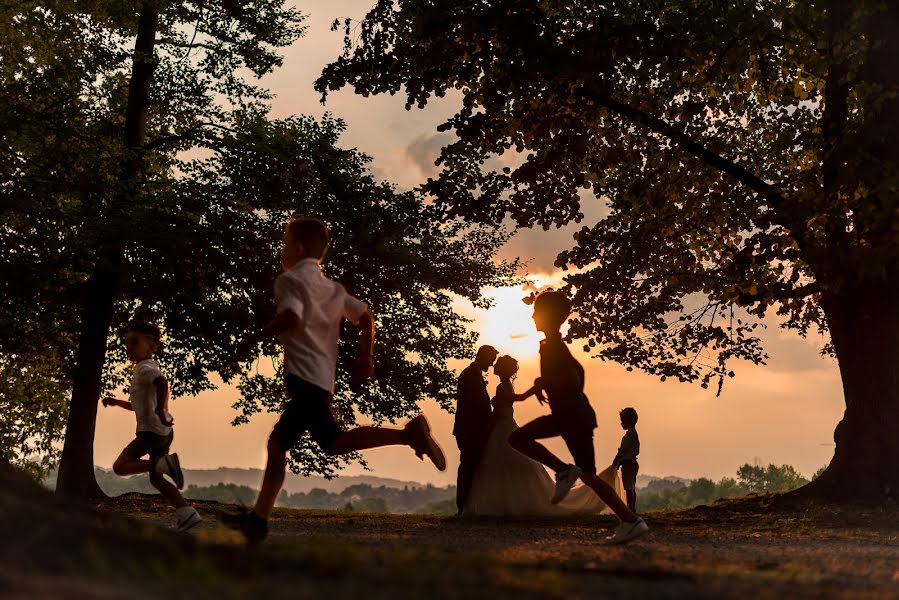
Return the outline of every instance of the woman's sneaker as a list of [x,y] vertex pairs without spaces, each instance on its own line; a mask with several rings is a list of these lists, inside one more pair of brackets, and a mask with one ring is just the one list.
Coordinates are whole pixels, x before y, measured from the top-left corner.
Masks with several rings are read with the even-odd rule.
[[176,528],[177,532],[186,532],[192,529],[201,523],[202,519],[198,512],[193,507],[187,506],[175,510],[178,517]]
[[568,468],[555,474],[555,490],[551,500],[551,504],[557,504],[563,500],[568,494],[570,490],[580,477],[583,472],[582,469],[574,465],[569,465]]
[[614,545],[623,544],[628,542],[644,534],[649,531],[648,526],[642,518],[638,517],[636,521],[632,522],[622,522],[616,530],[614,535],[607,538],[607,542]]
[[156,472],[169,475],[179,490],[184,488],[184,478],[177,453],[173,453],[162,456],[158,459],[155,466]]
[[446,460],[444,454],[439,446],[430,433],[430,427],[424,415],[419,415],[408,422],[402,431],[401,437],[403,442],[411,447],[419,458],[423,460],[425,454],[441,472],[446,469]]

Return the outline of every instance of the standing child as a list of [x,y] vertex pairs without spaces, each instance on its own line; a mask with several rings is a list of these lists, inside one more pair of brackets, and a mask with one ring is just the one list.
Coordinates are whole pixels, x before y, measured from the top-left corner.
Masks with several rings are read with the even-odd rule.
[[305,432],[329,455],[339,455],[367,449],[394,445],[408,445],[422,459],[426,455],[442,472],[446,467],[444,454],[431,436],[427,420],[421,415],[409,421],[403,429],[376,427],[359,427],[346,431],[335,421],[331,406],[335,383],[341,322],[346,318],[361,329],[360,351],[350,373],[358,380],[370,378],[373,368],[374,318],[365,303],[346,292],[342,285],[323,276],[320,265],[328,247],[329,237],[326,225],[316,218],[293,218],[286,226],[281,253],[283,272],[275,281],[276,317],[260,331],[249,336],[238,348],[238,356],[243,356],[259,342],[272,336],[278,336],[284,347],[284,369],[289,399],[268,440],[267,449],[268,457],[260,493],[252,512],[221,515],[225,524],[242,532],[249,543],[258,543],[268,535],[268,520],[285,477],[288,451],[297,444]]
[[634,408],[629,407],[620,411],[619,415],[622,428],[625,432],[613,463],[616,468],[620,468],[623,486],[626,494],[628,508],[632,511],[636,511],[636,482],[639,466],[637,459],[640,449],[639,438],[635,428],[638,420],[638,413]]
[[[533,318],[537,329],[546,335],[540,346],[541,377],[534,383],[536,387],[545,391],[552,414],[535,419],[509,435],[509,442],[516,450],[552,469],[556,475],[555,493],[550,502],[559,503],[579,478],[597,494],[622,521],[614,535],[608,539],[613,543],[625,543],[648,531],[646,523],[629,509],[609,485],[597,477],[596,473],[592,431],[596,428],[595,414],[584,392],[584,369],[571,354],[562,338],[560,329],[571,313],[570,301],[562,292],[546,291],[535,299]],[[567,465],[536,440],[558,436],[563,438],[575,463]]]
[[[105,407],[114,405],[134,412],[137,421],[136,436],[123,450],[113,465],[113,471],[120,476],[149,472],[150,483],[176,508],[178,531],[188,531],[203,521],[195,509],[187,503],[178,490],[183,488],[184,483],[178,455],[168,453],[173,440],[173,419],[168,410],[169,390],[168,382],[153,357],[161,342],[161,331],[155,324],[147,322],[133,322],[127,328],[125,342],[127,355],[135,364],[127,401],[105,396],[101,401]],[[167,474],[176,483],[177,488],[162,476]],[[144,455],[149,455],[149,460],[142,459]]]

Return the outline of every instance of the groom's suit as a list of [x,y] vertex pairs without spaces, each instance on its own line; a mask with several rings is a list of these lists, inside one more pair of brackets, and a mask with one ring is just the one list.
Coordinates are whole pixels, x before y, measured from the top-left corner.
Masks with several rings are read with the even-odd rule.
[[476,364],[472,363],[460,373],[457,386],[457,406],[453,433],[456,438],[460,453],[460,463],[457,482],[457,506],[460,514],[471,488],[475,476],[482,459],[491,430],[491,409],[490,398],[482,372]]

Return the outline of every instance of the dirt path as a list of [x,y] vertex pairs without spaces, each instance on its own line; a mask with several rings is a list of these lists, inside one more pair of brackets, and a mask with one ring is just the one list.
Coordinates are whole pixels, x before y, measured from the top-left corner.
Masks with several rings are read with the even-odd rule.
[[[350,583],[362,585],[372,570],[385,578],[368,591],[372,598],[404,591],[416,598],[425,590],[432,598],[511,597],[595,598],[599,597],[786,598],[850,597],[855,598],[899,598],[899,510],[866,511],[779,507],[768,497],[685,511],[648,515],[652,533],[627,547],[608,547],[601,542],[614,522],[609,518],[581,518],[565,520],[477,519],[286,510],[276,511],[271,536],[264,551],[278,556],[315,555],[324,567],[340,572],[338,592]],[[133,498],[106,505],[104,510],[132,513],[142,520],[169,526],[172,515],[153,500]],[[228,544],[236,542],[210,519],[197,534],[200,539]],[[216,507],[208,503],[198,507],[207,514]]]

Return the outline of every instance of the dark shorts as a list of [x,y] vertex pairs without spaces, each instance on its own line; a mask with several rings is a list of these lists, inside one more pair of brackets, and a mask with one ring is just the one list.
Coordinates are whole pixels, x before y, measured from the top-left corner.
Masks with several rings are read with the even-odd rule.
[[163,456],[167,455],[173,440],[173,430],[166,437],[152,432],[143,432],[137,432],[135,439],[124,448],[121,454],[126,457],[133,460],[137,460],[148,454],[153,462]]
[[518,435],[524,435],[534,440],[556,437],[562,437],[567,446],[575,464],[585,472],[590,473],[596,473],[594,445],[593,441],[593,431],[595,427],[595,421],[591,422],[573,423],[561,419],[555,414],[539,417],[521,427]]
[[334,417],[331,406],[332,394],[327,391],[296,376],[288,375],[286,381],[290,398],[272,432],[271,436],[286,450],[296,446],[304,433],[308,432],[311,438],[326,452],[331,451],[337,439],[343,432]]
[[621,460],[621,471],[622,485],[625,490],[636,491],[636,487],[637,475],[639,471],[639,465],[637,460]]

